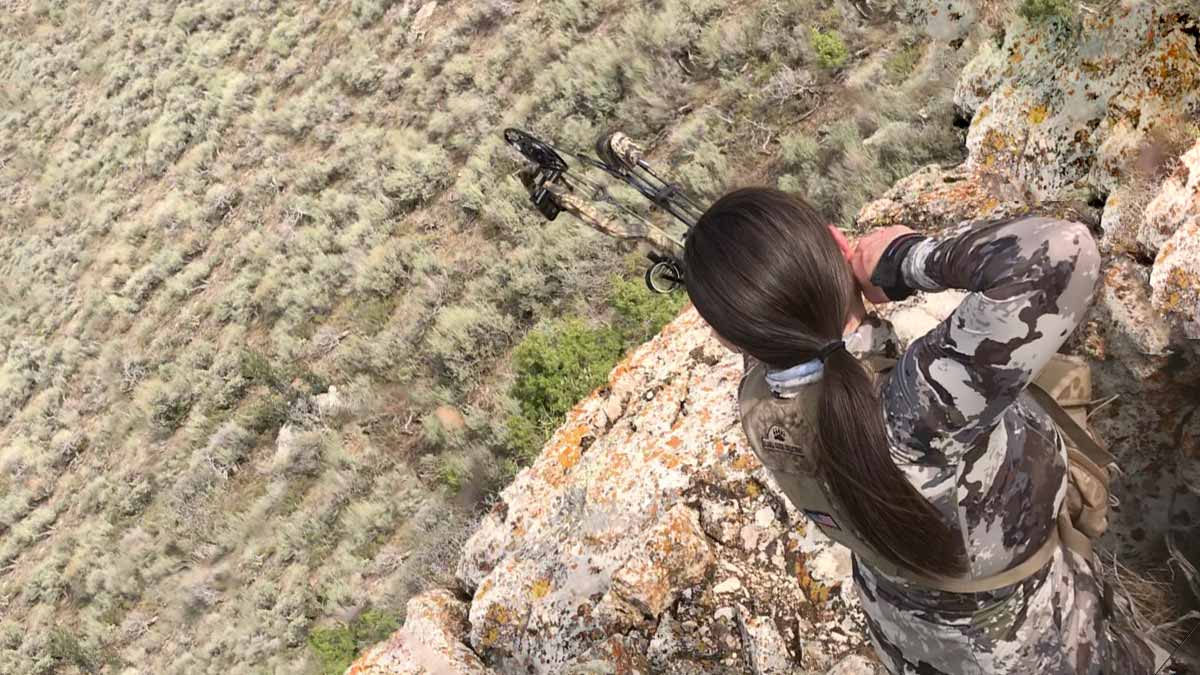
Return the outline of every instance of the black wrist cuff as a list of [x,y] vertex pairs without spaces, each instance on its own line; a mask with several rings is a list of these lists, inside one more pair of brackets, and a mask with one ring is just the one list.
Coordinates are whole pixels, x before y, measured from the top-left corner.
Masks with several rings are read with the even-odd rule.
[[903,262],[912,248],[928,237],[918,233],[910,233],[898,237],[891,242],[885,250],[871,276],[871,282],[883,290],[889,300],[896,301],[905,299],[914,294],[915,290],[909,286],[903,278],[902,267]]

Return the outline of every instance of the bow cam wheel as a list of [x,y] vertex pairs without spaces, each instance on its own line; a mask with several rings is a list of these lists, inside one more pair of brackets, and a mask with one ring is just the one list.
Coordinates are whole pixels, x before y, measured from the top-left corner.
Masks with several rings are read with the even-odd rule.
[[504,140],[529,160],[547,171],[564,172],[568,170],[566,162],[550,145],[522,130],[514,128],[504,129]]

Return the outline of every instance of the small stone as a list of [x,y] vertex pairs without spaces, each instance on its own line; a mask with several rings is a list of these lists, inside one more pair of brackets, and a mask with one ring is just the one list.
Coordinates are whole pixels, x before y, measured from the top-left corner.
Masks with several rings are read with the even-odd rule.
[[809,561],[808,568],[813,579],[830,586],[847,581],[851,574],[852,564],[850,550],[842,546],[826,548]]
[[603,407],[603,411],[607,419],[609,425],[614,424],[621,416],[623,412],[623,407],[618,397],[614,395],[610,395],[606,400]]
[[756,550],[762,530],[758,527],[754,525],[747,525],[741,528],[740,536],[742,548],[747,551],[751,552]]
[[735,500],[704,500],[700,506],[700,517],[702,528],[707,535],[727,546],[736,545],[740,528],[741,514],[740,507]]
[[755,524],[765,529],[771,526],[771,524],[775,522],[775,511],[769,506],[765,506],[756,511],[754,516]]
[[683,649],[681,638],[681,626],[668,614],[663,616],[655,633],[647,649],[647,657],[651,665],[663,672],[668,669],[672,661]]
[[753,671],[757,675],[783,675],[792,671],[791,655],[773,620],[769,617],[756,616],[742,621],[740,626]]
[[883,675],[885,671],[880,663],[856,654],[845,657],[829,670],[827,671],[826,675]]
[[722,607],[714,612],[714,617],[719,620],[722,619],[732,620],[734,616],[734,611],[732,607]]
[[713,587],[713,592],[719,594],[733,593],[742,589],[741,581],[736,577],[731,577]]
[[426,33],[432,16],[438,6],[437,0],[431,0],[421,6],[414,16],[411,26],[411,31],[418,41],[424,38]]

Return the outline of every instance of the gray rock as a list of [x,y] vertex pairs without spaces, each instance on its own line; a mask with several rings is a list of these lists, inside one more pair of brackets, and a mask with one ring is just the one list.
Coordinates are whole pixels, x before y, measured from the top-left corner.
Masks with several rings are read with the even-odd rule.
[[827,671],[826,675],[884,675],[887,673],[879,662],[870,660],[860,655],[852,655],[845,658]]
[[793,670],[793,660],[784,641],[771,617],[763,616],[751,616],[743,619],[739,612],[739,624],[752,672],[756,675],[785,675]]

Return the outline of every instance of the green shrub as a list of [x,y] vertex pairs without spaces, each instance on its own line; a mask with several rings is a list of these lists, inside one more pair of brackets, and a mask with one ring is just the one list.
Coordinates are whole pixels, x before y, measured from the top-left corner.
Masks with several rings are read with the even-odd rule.
[[675,318],[687,302],[686,293],[657,294],[649,290],[641,278],[627,279],[614,275],[610,281],[609,303],[616,313],[617,324],[627,345],[637,345],[657,334],[664,325]]
[[375,335],[387,327],[396,304],[395,298],[385,297],[368,296],[351,302],[348,313],[351,324],[356,330],[360,330],[367,335]]
[[379,20],[385,13],[390,6],[394,4],[394,0],[353,0],[350,4],[357,24],[363,28],[367,27]]
[[451,453],[440,456],[437,468],[437,480],[455,493],[460,491],[463,485],[469,478],[470,473],[468,464],[465,458],[458,454]]
[[567,412],[588,393],[603,383],[622,353],[622,339],[618,330],[611,327],[592,328],[579,319],[566,319],[548,323],[530,332],[513,351],[512,364],[516,376],[510,392],[518,404],[519,412],[509,420],[510,443],[520,456],[531,457],[537,453],[546,439]]
[[311,631],[308,637],[308,644],[318,656],[322,675],[341,675],[349,666],[360,652],[380,641],[384,640],[400,627],[401,622],[396,614],[376,609],[367,609],[348,624],[341,624],[328,628],[318,628]]
[[1070,18],[1074,12],[1074,3],[1070,0],[1023,0],[1017,10],[1020,15],[1031,22],[1055,19],[1063,19]]
[[841,36],[835,31],[823,32],[814,28],[811,32],[811,45],[816,54],[819,65],[827,69],[837,68],[843,65],[849,57],[849,52]]
[[84,673],[94,673],[99,672],[102,660],[98,654],[81,643],[77,637],[67,630],[60,628],[53,628],[50,633],[47,651],[51,659],[57,664],[69,664],[74,666]]
[[193,394],[185,383],[170,383],[162,386],[150,401],[150,420],[154,427],[160,431],[168,434],[179,428],[190,413],[194,400]]
[[917,41],[904,46],[889,56],[884,63],[884,68],[893,82],[902,82],[911,74],[920,60],[924,50],[923,45]]
[[465,438],[462,428],[449,428],[443,423],[436,413],[429,413],[421,417],[421,440],[427,449],[434,451],[460,446]]
[[309,634],[308,643],[310,647],[317,655],[321,665],[321,673],[331,675],[342,673],[349,667],[357,654],[357,648],[352,631],[346,626],[338,626],[333,628],[321,629],[315,629]]
[[820,155],[820,145],[818,141],[803,131],[797,130],[796,132],[783,135],[780,139],[780,145],[781,155],[787,167],[805,172],[811,172],[816,168]]
[[288,401],[279,394],[273,392],[255,401],[247,407],[244,413],[239,419],[239,423],[253,432],[262,434],[273,433],[281,427],[287,421],[289,409]]
[[458,384],[465,384],[470,381],[480,363],[496,356],[512,327],[512,318],[501,314],[492,306],[457,305],[442,309],[437,315],[433,328],[428,338],[428,348],[445,374]]

